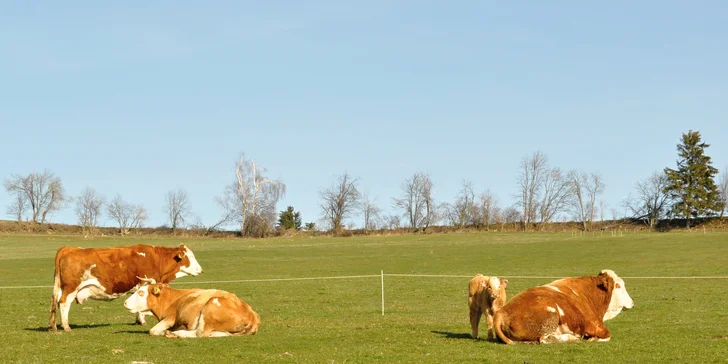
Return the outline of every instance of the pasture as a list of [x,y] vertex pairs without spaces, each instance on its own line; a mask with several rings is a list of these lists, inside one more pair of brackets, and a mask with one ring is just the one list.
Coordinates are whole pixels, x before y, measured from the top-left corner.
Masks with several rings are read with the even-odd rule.
[[[132,238],[104,237],[85,240],[77,236],[23,235],[0,235],[0,348],[3,362],[127,363],[145,361],[150,363],[305,362],[321,363],[368,362],[500,362],[511,363],[580,362],[724,362],[728,352],[728,279],[642,278],[638,277],[673,277],[728,276],[728,233],[678,233],[626,234],[620,238],[598,233],[575,238],[568,234],[482,233],[341,238],[211,239]],[[173,288],[216,288],[233,292],[250,304],[261,316],[260,332],[255,336],[208,339],[170,339],[150,336],[147,332],[156,321],[153,317],[145,327],[133,325],[134,317],[121,306],[126,296],[111,302],[90,301],[70,308],[71,333],[51,334],[47,330],[55,249],[63,245],[95,247],[144,243],[173,246],[183,242],[191,247],[205,271],[202,275],[174,280]],[[578,343],[551,345],[505,345],[498,342],[471,339],[467,302],[467,283],[477,272],[509,279],[508,297],[529,287],[550,282],[554,277],[594,275],[604,268],[612,269],[623,278],[636,306],[605,323],[613,335],[609,343]],[[271,278],[367,276],[356,278],[264,281]],[[381,315],[381,269],[385,273],[385,316]],[[386,274],[449,275],[445,277],[386,276]]]

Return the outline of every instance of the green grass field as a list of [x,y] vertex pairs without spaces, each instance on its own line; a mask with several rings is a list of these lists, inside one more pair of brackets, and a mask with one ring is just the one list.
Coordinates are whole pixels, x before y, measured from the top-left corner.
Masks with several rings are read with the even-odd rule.
[[[150,363],[305,362],[321,363],[366,362],[504,362],[508,363],[595,362],[725,362],[728,357],[728,279],[651,279],[626,277],[669,276],[728,276],[728,233],[654,233],[612,237],[608,234],[573,238],[568,234],[469,233],[463,234],[341,238],[303,238],[258,240],[115,238],[84,240],[79,237],[0,235],[0,349],[1,362],[128,363],[142,360]],[[57,248],[64,245],[93,247],[127,245],[138,243],[173,246],[183,242],[193,250],[206,273],[176,280],[174,287],[216,288],[231,291],[247,301],[261,316],[260,332],[255,336],[208,339],[172,339],[148,336],[148,329],[157,321],[152,318],[146,327],[133,325],[134,317],[122,307],[125,296],[113,302],[91,301],[71,307],[70,317],[73,333],[52,334],[46,331],[51,288],[5,288],[13,286],[51,286],[54,254]],[[636,307],[605,323],[613,335],[609,343],[579,343],[548,345],[506,345],[496,342],[471,339],[467,303],[467,278],[479,273],[509,279],[508,292],[510,297],[526,288],[550,282],[552,278],[515,278],[511,276],[565,277],[597,274],[602,268],[614,269],[625,281]],[[385,276],[385,316],[381,316],[381,285],[379,277],[227,283],[204,283],[211,281],[367,275],[379,275],[380,271],[391,274],[457,275],[465,277],[409,277]]]

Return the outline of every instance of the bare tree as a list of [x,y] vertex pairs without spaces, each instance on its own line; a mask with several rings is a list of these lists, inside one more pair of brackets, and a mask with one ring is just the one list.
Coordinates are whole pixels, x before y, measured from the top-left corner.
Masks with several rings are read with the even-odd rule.
[[616,208],[612,208],[611,210],[612,220],[614,221],[618,220],[618,210]]
[[18,223],[22,222],[25,215],[26,210],[28,206],[27,201],[24,194],[20,192],[11,193],[13,197],[11,203],[7,208],[7,214],[15,219]]
[[223,196],[217,199],[220,206],[226,211],[223,220],[225,223],[234,221],[239,224],[241,236],[262,236],[273,229],[277,216],[276,204],[285,195],[286,186],[282,181],[265,178],[266,169],[258,166],[253,160],[246,160],[242,154],[235,166],[235,180],[227,187]]
[[425,173],[419,172],[414,174],[411,178],[406,179],[401,185],[402,197],[393,199],[394,205],[397,209],[401,210],[403,214],[408,221],[410,227],[416,230],[422,229],[425,230],[432,222],[435,208],[432,196],[432,188],[433,184],[431,178]]
[[327,222],[335,233],[340,233],[343,227],[344,220],[358,209],[360,198],[360,194],[357,188],[358,178],[353,178],[346,172],[337,178],[335,183],[330,188],[319,191],[321,201],[320,206],[322,210],[323,219]]
[[388,215],[383,218],[383,222],[385,226],[386,229],[391,230],[395,230],[400,228],[401,227],[401,223],[400,218],[398,215]]
[[31,221],[35,223],[45,223],[49,214],[61,209],[66,201],[66,195],[60,178],[54,175],[51,171],[46,170],[42,173],[37,173],[33,172],[26,176],[12,175],[11,178],[5,181],[4,185],[7,192],[22,195],[25,202],[22,206],[30,206],[32,215]]
[[121,196],[117,194],[113,200],[107,205],[107,212],[110,218],[118,223],[121,235],[125,235],[129,233],[130,229],[137,229],[142,228],[144,223],[149,219],[145,208],[141,205],[133,205],[122,200]]
[[76,200],[75,212],[78,220],[78,223],[82,228],[85,235],[91,230],[95,229],[98,225],[98,220],[102,213],[102,208],[104,204],[104,200],[103,196],[98,195],[93,188],[87,187],[82,191],[80,195]]
[[538,206],[538,210],[541,223],[547,223],[552,221],[556,215],[564,211],[567,206],[572,195],[572,186],[559,168],[545,169],[542,178],[542,187],[541,200]]
[[479,214],[483,225],[485,226],[486,230],[489,230],[489,225],[493,224],[495,209],[497,205],[496,199],[489,190],[484,191],[486,192],[481,193],[480,198],[480,205],[479,203],[480,212]]
[[362,214],[364,218],[364,231],[375,230],[377,225],[377,222],[381,213],[381,209],[377,206],[375,201],[371,200],[368,195],[364,194],[361,199],[361,203],[360,205]]
[[518,208],[514,207],[507,207],[501,214],[501,218],[502,230],[506,229],[505,228],[505,224],[512,224],[516,226],[520,223],[522,223],[523,217],[521,213]]
[[726,166],[721,174],[718,186],[718,190],[720,195],[720,198],[723,208],[720,212],[720,218],[723,218],[725,211],[728,210],[728,166]]
[[477,210],[475,203],[475,194],[472,183],[464,180],[461,189],[456,197],[454,204],[442,204],[441,207],[450,221],[451,225],[459,228],[476,223],[474,214]]
[[595,215],[596,197],[600,195],[604,192],[605,187],[600,175],[596,173],[586,174],[588,173],[572,171],[568,176],[574,196],[572,202],[572,207],[577,218],[582,224],[584,230],[587,230]]
[[599,201],[599,205],[600,221],[603,222],[604,220],[604,216],[605,218],[607,204],[605,200],[601,200]]
[[663,218],[668,211],[671,203],[670,195],[665,192],[669,182],[666,173],[654,172],[648,179],[638,181],[635,186],[637,191],[637,197],[628,196],[624,203],[625,207],[629,209],[635,219],[644,220],[649,227],[653,230],[660,218]]
[[543,180],[547,167],[547,156],[539,151],[537,151],[530,156],[522,158],[520,166],[520,171],[518,177],[519,193],[517,197],[519,205],[522,207],[523,217],[524,231],[526,231],[529,224],[535,222],[539,195]]
[[176,232],[177,228],[182,226],[185,224],[190,211],[187,192],[181,188],[177,190],[173,190],[168,192],[165,197],[165,206],[164,210],[167,215],[173,232]]

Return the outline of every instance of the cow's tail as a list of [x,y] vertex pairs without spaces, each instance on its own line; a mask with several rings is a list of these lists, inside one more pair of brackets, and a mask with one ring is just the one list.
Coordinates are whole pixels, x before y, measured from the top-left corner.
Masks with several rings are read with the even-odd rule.
[[502,331],[502,327],[504,323],[504,312],[499,310],[495,315],[493,328],[498,338],[506,344],[514,344],[514,342],[507,337],[506,336]]
[[61,287],[60,276],[58,263],[56,260],[56,265],[54,269],[54,282],[50,305],[49,330],[53,331],[57,331],[56,321],[56,317],[62,292]]

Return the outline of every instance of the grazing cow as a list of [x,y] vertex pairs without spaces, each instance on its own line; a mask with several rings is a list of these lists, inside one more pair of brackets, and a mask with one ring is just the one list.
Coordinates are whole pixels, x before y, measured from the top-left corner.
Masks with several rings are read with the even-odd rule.
[[165,284],[154,284],[152,279],[152,285],[145,285],[140,288],[124,302],[124,307],[133,313],[150,312],[160,321],[148,332],[152,335],[159,336],[165,335],[171,338],[221,337],[225,336],[252,335],[257,333],[260,317],[249,305],[235,295],[226,291],[210,289],[174,289]]
[[488,328],[488,339],[494,338],[494,334],[492,330],[494,313],[502,307],[506,300],[506,287],[509,280],[501,280],[496,277],[490,277],[478,274],[469,281],[469,296],[468,300],[470,315],[470,320],[472,331],[472,338],[478,339],[478,328],[483,313],[486,317]]
[[[75,299],[79,305],[88,299],[111,301],[126,293],[139,287],[142,283],[139,277],[148,277],[160,282],[168,283],[176,278],[188,275],[195,276],[203,272],[192,251],[183,244],[178,247],[158,247],[146,245],[137,245],[125,247],[101,248],[86,248],[62,247],[56,252],[55,262],[54,285],[51,302],[49,326],[50,331],[57,331],[56,320],[56,311],[60,308],[62,326],[65,331],[71,331],[68,321],[70,306]],[[137,323],[144,324],[144,314],[137,315]]]
[[612,270],[602,270],[599,275],[560,279],[545,285],[531,288],[516,295],[496,313],[494,327],[496,334],[504,343],[511,344],[515,341],[547,343],[557,343],[583,340],[594,341],[607,341],[612,337],[603,322],[613,318],[623,310],[634,307],[634,302],[627,292],[623,279],[619,278]]

